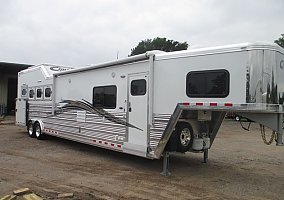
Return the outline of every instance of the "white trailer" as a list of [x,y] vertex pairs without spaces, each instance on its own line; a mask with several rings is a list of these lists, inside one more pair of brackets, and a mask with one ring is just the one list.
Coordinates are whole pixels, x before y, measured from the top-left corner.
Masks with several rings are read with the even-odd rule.
[[63,71],[74,69],[70,67],[65,67],[56,65],[46,64],[41,64],[39,65],[33,66],[19,72],[18,75],[18,86],[16,108],[16,124],[18,125],[27,126],[28,122],[30,119],[27,117],[29,113],[29,104],[35,104],[44,105],[52,100],[53,80],[53,73]]
[[[64,138],[96,146],[151,159],[158,159],[164,154],[164,166],[163,173],[168,175],[168,164],[169,152],[203,152],[205,163],[208,157],[208,151],[211,147],[221,124],[227,112],[236,112],[238,115],[261,124],[261,130],[264,136],[265,126],[273,130],[273,136],[270,143],[275,139],[277,145],[282,147],[284,87],[284,50],[277,45],[265,43],[245,43],[234,45],[209,48],[193,49],[169,53],[158,51],[154,51],[112,62],[54,73],[47,84],[39,83],[36,76],[27,74],[32,73],[30,69],[19,72],[18,101],[26,101],[29,109],[24,112],[17,111],[17,120],[23,119],[23,115],[27,116],[25,122],[19,120],[18,124],[26,125],[30,136],[40,139],[46,134]],[[38,88],[43,89],[47,87],[52,89],[51,96],[38,98],[28,98],[30,94],[24,95],[23,89]]]

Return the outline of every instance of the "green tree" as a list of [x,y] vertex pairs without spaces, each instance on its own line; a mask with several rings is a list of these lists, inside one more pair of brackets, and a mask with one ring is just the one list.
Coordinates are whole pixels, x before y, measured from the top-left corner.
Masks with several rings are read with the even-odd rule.
[[147,51],[156,50],[160,50],[168,52],[176,51],[181,50],[185,50],[189,47],[188,46],[187,42],[179,43],[181,42],[165,39],[167,38],[162,38],[156,37],[158,38],[150,39],[146,39],[141,41],[135,48],[131,49],[131,53],[130,56],[141,54],[146,52]]
[[281,34],[281,37],[277,40],[274,41],[274,42],[283,48],[284,48],[284,34]]

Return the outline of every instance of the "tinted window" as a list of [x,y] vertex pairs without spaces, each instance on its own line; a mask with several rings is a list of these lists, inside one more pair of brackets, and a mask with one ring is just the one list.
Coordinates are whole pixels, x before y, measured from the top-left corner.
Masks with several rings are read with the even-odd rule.
[[131,83],[131,95],[135,96],[144,95],[146,94],[146,80],[144,79],[140,79],[138,80],[133,80]]
[[198,71],[190,72],[187,74],[186,81],[186,90],[187,96],[192,97],[219,98],[223,98],[229,95],[229,72],[226,70],[209,70],[207,71]]
[[52,94],[51,88],[45,88],[45,97],[50,98],[51,96],[51,92]]
[[102,86],[100,87],[94,87],[93,90],[93,103],[94,107],[112,109],[116,108],[117,88],[116,86]]
[[29,92],[29,98],[34,98],[35,93],[33,89],[30,89]]
[[26,96],[27,94],[27,89],[22,89],[22,96]]
[[37,89],[36,92],[36,96],[37,98],[41,98],[42,96],[42,89]]

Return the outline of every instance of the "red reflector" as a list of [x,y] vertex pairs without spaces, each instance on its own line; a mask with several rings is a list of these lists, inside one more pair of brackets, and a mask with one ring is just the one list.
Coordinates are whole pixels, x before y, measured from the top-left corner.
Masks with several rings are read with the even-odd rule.
[[217,106],[217,103],[210,103],[210,106]]
[[121,145],[117,145],[118,149],[119,148],[123,147]]
[[111,144],[111,146],[114,146],[114,144]]
[[203,103],[196,103],[196,106],[203,106]]
[[108,143],[109,142],[105,142],[103,143],[107,145]]
[[93,142],[96,142],[96,140],[93,140]]
[[102,143],[102,141],[99,141],[99,143]]
[[191,104],[189,103],[183,103],[184,106],[189,106]]
[[231,107],[234,105],[231,103],[225,103],[224,106]]

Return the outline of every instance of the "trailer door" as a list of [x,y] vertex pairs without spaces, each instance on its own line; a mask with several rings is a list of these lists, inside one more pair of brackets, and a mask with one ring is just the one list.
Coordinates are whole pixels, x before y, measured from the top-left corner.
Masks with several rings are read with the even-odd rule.
[[145,156],[147,151],[147,131],[148,109],[148,74],[144,73],[140,73],[138,74],[128,75],[128,123],[136,127],[137,128],[128,127],[128,146],[129,151],[131,149],[137,153],[131,152],[130,153],[138,155]]
[[24,84],[19,88],[20,90],[18,94],[18,97],[16,101],[16,124],[19,125],[26,126],[27,114],[27,108],[28,90],[28,85]]
[[17,125],[26,126],[26,119],[27,103],[26,99],[17,99],[16,104],[16,123]]

